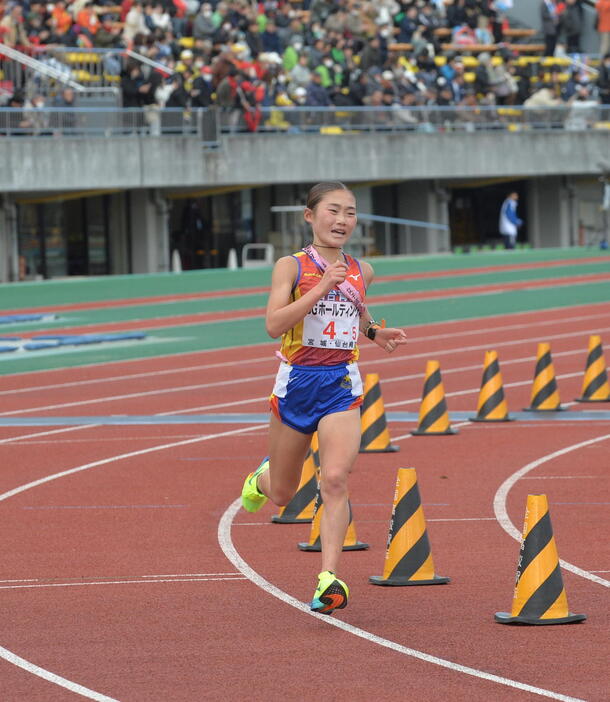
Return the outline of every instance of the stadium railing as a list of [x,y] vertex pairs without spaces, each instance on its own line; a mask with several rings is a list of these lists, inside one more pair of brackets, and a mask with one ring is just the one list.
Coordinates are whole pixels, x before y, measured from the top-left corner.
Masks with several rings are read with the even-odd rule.
[[[456,133],[498,131],[519,132],[531,130],[560,130],[583,131],[597,129],[610,130],[610,105],[602,105],[592,101],[578,102],[551,107],[499,106],[451,107],[426,106],[410,107],[343,107],[339,108],[275,107],[261,108],[257,134],[269,133],[290,135],[314,133],[322,135],[338,135],[377,132]],[[218,108],[196,109],[162,109],[152,106],[144,109],[136,108],[117,109],[113,108],[0,108],[0,137],[32,136],[81,136],[89,137],[167,135],[198,136],[205,145],[218,146],[223,135],[249,134],[241,109],[223,110]]]

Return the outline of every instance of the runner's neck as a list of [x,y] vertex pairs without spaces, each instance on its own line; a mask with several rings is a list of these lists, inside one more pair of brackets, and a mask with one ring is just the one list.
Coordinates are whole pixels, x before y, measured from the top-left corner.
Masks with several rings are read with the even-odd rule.
[[322,245],[316,243],[312,244],[312,245],[325,260],[330,264],[331,264],[338,260],[345,259],[345,256],[341,247],[334,247]]

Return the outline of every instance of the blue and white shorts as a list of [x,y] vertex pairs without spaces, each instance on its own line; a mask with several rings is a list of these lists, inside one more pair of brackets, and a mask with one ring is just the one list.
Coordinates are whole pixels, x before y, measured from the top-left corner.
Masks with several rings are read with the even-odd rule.
[[307,366],[291,365],[282,361],[279,367],[273,392],[270,398],[271,409],[281,422],[304,434],[310,434],[316,431],[320,420],[326,415],[359,407],[363,399],[363,388],[358,366],[355,362],[328,366]]

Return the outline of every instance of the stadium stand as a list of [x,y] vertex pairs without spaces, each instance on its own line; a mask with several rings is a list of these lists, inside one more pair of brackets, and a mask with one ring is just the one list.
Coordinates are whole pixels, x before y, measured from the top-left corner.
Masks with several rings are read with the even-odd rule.
[[[119,5],[110,0],[59,0],[53,3],[0,1],[0,104],[20,110],[25,126],[32,111],[41,107],[66,107],[62,91],[66,83],[77,84],[75,106],[115,105],[114,97],[105,103],[103,96],[120,93],[123,107],[140,109],[154,134],[160,108],[184,109],[217,106],[223,111],[223,124],[237,131],[290,127],[270,108],[303,107],[424,106],[521,105],[544,87],[556,102],[604,99],[608,72],[599,73],[599,57],[565,53],[566,44],[575,42],[571,13],[584,19],[582,0],[551,1],[556,13],[558,40],[556,54],[547,58],[540,28],[511,25],[506,9],[513,3],[488,0],[266,0],[257,4],[246,0],[125,0]],[[41,79],[41,67],[55,72],[46,80]]]

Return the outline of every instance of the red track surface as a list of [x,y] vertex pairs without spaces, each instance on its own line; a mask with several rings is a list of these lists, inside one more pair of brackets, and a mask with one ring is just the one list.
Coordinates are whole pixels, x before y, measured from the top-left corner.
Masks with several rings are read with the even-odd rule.
[[[31,702],[76,699],[74,685],[85,686],[93,699],[143,700],[306,700],[323,695],[332,700],[519,700],[549,697],[608,700],[608,596],[609,458],[610,438],[539,464],[509,490],[506,507],[511,522],[521,530],[527,493],[547,493],[559,556],[593,577],[562,572],[571,610],[588,614],[586,623],[568,626],[514,628],[493,623],[493,612],[510,610],[519,546],[499,525],[492,505],[502,483],[521,468],[560,449],[610,434],[608,422],[536,422],[463,426],[455,437],[407,437],[412,424],[391,424],[390,432],[401,453],[361,455],[350,487],[358,538],[371,544],[371,550],[345,554],[340,573],[353,591],[349,607],[333,617],[382,639],[480,672],[473,675],[418,659],[310,616],[260,589],[227,560],[218,543],[219,522],[240,492],[242,479],[265,451],[265,429],[237,424],[65,427],[0,427],[0,528],[5,536],[0,575],[5,625],[0,639],[2,699]],[[264,412],[276,366],[272,345],[17,375],[1,379],[0,416],[95,416],[175,413]],[[610,337],[610,304],[413,328],[409,350],[390,358],[371,346],[364,346],[361,371],[379,373],[386,410],[418,410],[426,359],[440,360],[449,410],[475,410],[484,350],[498,350],[508,405],[513,412],[528,405],[537,342],[550,341],[562,400],[567,403],[580,394],[589,333]],[[437,572],[451,577],[451,584],[437,587],[379,588],[368,585],[368,575],[381,574],[397,467],[416,467]],[[309,525],[271,525],[272,505],[253,516],[240,511],[224,534],[249,567],[289,596],[305,602],[311,597],[320,556],[297,551],[296,542],[309,539]],[[8,651],[25,659],[27,671],[8,662]],[[78,468],[82,469],[23,489],[27,484]],[[511,687],[510,681],[538,688],[538,693]],[[504,683],[483,678],[486,673],[506,679]],[[39,676],[61,675],[57,683]]]

